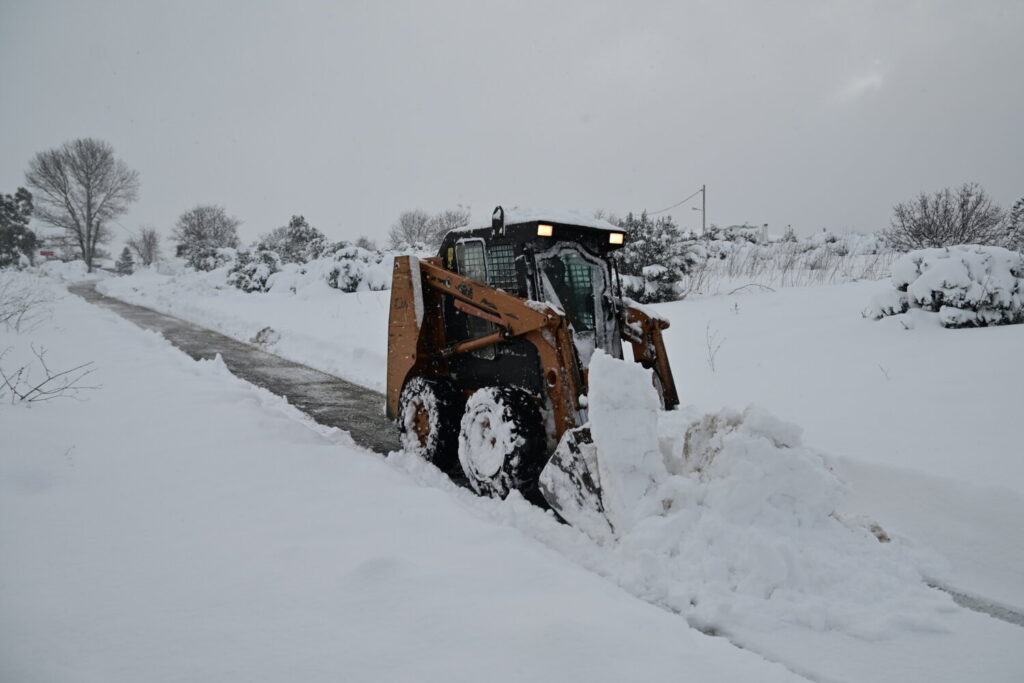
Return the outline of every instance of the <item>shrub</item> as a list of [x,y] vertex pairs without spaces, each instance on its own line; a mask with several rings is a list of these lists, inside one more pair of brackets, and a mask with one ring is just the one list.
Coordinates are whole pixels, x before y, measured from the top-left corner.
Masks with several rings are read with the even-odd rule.
[[1024,322],[1024,254],[998,247],[977,245],[960,245],[952,247],[914,250],[895,262],[892,268],[892,281],[897,291],[886,293],[876,298],[864,312],[864,316],[876,319],[905,312],[913,308],[937,313],[943,327],[980,327]]
[[314,227],[309,225],[305,218],[300,215],[294,215],[286,226],[279,227],[262,237],[256,248],[260,250],[272,251],[278,254],[282,263],[305,263],[321,257],[328,252],[330,245],[324,234]]
[[270,276],[280,271],[281,259],[277,253],[269,250],[258,249],[253,252],[245,251],[238,252],[237,258],[228,273],[227,280],[228,284],[246,292],[267,292],[270,288]]
[[922,193],[914,200],[896,205],[889,229],[884,234],[887,243],[894,248],[904,251],[908,250],[970,244],[993,245],[1003,245],[1006,240],[1003,210],[996,206],[982,188],[975,183],[966,183],[955,190],[946,188],[930,194]]
[[[346,292],[355,292],[362,288],[373,290],[382,290],[387,288],[386,284],[371,277],[372,267],[382,262],[384,258],[380,252],[374,252],[354,246],[346,246],[337,250],[331,257],[334,262],[327,272],[326,282],[331,287]],[[360,287],[365,283],[366,287]]]

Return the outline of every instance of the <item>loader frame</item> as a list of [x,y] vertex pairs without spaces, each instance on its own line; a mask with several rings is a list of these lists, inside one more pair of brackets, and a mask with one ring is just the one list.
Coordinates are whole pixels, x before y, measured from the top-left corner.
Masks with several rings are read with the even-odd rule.
[[[556,444],[566,431],[586,423],[586,410],[580,399],[587,393],[587,377],[578,360],[569,323],[565,315],[552,306],[517,297],[445,268],[440,257],[426,258],[400,256],[395,258],[388,337],[386,413],[390,419],[398,419],[400,395],[405,385],[412,377],[445,377],[449,375],[448,360],[454,356],[519,339],[529,342],[537,351],[546,399],[551,409],[553,422],[548,435]],[[679,404],[678,396],[661,333],[670,325],[667,321],[650,314],[627,299],[617,299],[622,339],[631,343],[635,360],[656,373],[664,406],[669,410]],[[491,322],[496,328],[494,332],[467,340],[453,341],[446,338],[443,311],[447,297],[460,312]]]

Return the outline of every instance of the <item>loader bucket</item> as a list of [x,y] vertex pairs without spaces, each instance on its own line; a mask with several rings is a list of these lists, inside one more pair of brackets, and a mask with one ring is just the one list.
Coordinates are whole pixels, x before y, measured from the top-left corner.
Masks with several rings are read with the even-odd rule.
[[579,427],[565,432],[555,451],[541,472],[539,478],[539,487],[541,494],[553,510],[566,522],[599,542],[613,538],[614,528],[607,515],[602,494],[596,447],[593,443],[589,427]]

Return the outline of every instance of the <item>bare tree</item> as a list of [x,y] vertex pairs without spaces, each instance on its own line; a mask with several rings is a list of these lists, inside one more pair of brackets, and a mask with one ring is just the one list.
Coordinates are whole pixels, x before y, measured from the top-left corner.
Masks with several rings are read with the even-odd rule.
[[403,211],[396,222],[389,231],[389,243],[391,248],[414,247],[421,247],[426,246],[431,237],[430,217],[424,210]]
[[17,272],[6,271],[0,273],[0,325],[15,332],[21,332],[23,327],[30,328],[50,312],[47,305],[54,300],[45,287],[40,287],[38,281],[31,277]]
[[887,243],[894,248],[904,250],[965,244],[1003,245],[1006,239],[1005,214],[977,183],[966,183],[955,190],[948,188],[930,194],[922,192],[914,201],[897,204],[890,226],[883,234]]
[[125,213],[132,202],[136,200],[139,186],[138,173],[116,158],[111,144],[88,137],[68,142],[58,148],[38,153],[30,162],[26,177],[27,184],[35,190],[36,217],[45,223],[64,229],[75,241],[88,270],[92,272],[97,246],[109,238],[108,222]]
[[431,233],[429,246],[434,247],[439,246],[445,235],[451,230],[469,225],[471,217],[470,208],[459,205],[455,210],[445,210],[435,215],[430,219],[429,226]]
[[377,251],[377,243],[367,236],[362,235],[358,237],[354,244],[357,247],[371,251]]
[[229,215],[223,207],[212,205],[197,205],[180,216],[171,236],[184,247],[187,263],[198,269],[209,269],[215,266],[213,261],[217,249],[226,247],[237,248],[239,244],[237,228],[241,221]]
[[470,208],[459,205],[455,210],[446,210],[432,216],[421,210],[403,212],[389,231],[389,246],[394,249],[407,247],[432,249],[439,246],[445,234],[453,229],[468,225],[470,221]]
[[159,260],[160,242],[160,236],[154,228],[148,227],[144,227],[139,230],[138,235],[134,235],[128,239],[127,245],[138,259],[141,265],[145,266],[149,266]]
[[[82,380],[94,372],[93,362],[91,361],[63,370],[51,370],[46,361],[46,349],[41,347],[37,350],[34,345],[30,345],[36,359],[34,363],[27,363],[9,373],[0,366],[0,400],[9,392],[12,404],[20,402],[32,403],[62,398],[72,398],[80,401],[79,395],[82,391],[99,389],[99,386],[86,386],[81,384]],[[1,362],[10,349],[6,349],[0,355]]]

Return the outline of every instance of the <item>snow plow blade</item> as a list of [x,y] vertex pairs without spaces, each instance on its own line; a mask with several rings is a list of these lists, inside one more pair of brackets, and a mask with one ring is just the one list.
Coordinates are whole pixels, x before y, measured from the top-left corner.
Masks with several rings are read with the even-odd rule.
[[550,506],[563,520],[596,540],[613,538],[614,528],[607,515],[602,493],[596,445],[593,443],[589,427],[580,427],[566,431],[553,454],[539,475],[539,488],[542,496]]

